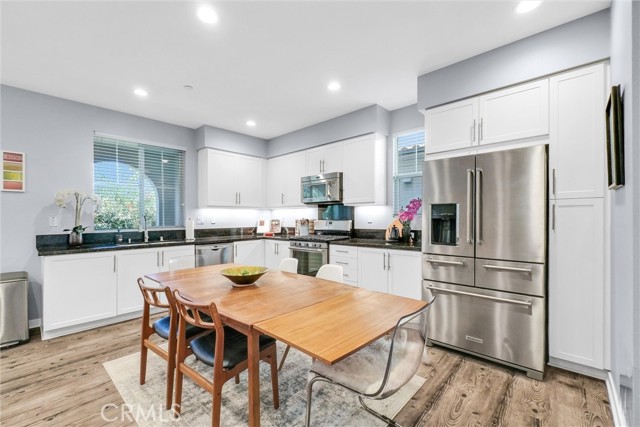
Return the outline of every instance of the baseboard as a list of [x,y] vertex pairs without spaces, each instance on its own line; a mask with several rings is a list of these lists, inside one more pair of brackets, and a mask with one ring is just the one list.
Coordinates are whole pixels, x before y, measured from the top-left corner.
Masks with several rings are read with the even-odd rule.
[[29,329],[33,329],[40,328],[41,326],[41,318],[36,318],[38,319],[31,319],[28,321],[28,325]]
[[621,405],[619,394],[611,372],[609,372],[605,380],[608,392],[610,405],[611,410],[615,426],[620,427],[627,426],[625,415]]
[[581,374],[602,380],[606,380],[608,373],[608,371],[591,367],[568,361],[551,357],[549,357],[548,364],[552,366]]

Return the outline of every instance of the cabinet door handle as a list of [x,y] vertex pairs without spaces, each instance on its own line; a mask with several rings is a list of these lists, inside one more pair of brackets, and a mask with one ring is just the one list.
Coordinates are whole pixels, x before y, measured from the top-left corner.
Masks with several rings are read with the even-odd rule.
[[234,256],[237,257],[237,245],[234,245]]
[[157,251],[157,265],[159,268],[160,264],[160,251]]
[[166,252],[162,251],[162,265],[164,268],[165,264],[165,253]]
[[552,206],[552,230],[555,231],[556,215],[556,206],[555,202]]
[[471,138],[471,142],[475,142],[476,138],[476,121],[474,118],[473,123],[471,129],[471,133],[472,137]]
[[335,252],[344,253],[348,253],[348,251],[346,250],[337,250],[336,248]]
[[479,141],[482,141],[483,137],[483,118],[480,118],[479,129]]
[[284,193],[281,193],[281,204],[284,204]]
[[391,263],[390,261],[391,257],[390,253],[387,253],[387,270],[390,270],[391,268]]
[[241,204],[241,192],[238,192],[238,204]]
[[322,173],[322,159],[320,159],[319,162],[319,172]]
[[322,173],[325,173],[325,161],[323,158],[322,163]]
[[349,263],[337,261],[336,261],[333,263],[340,265],[349,265]]
[[386,255],[387,254],[383,253],[383,270],[386,270],[387,269],[386,264]]
[[552,193],[555,197],[556,193],[556,171],[554,167],[552,170]]

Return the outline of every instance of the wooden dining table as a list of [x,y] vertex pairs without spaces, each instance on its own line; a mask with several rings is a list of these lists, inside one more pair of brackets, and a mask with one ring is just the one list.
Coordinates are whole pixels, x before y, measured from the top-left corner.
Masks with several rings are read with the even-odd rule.
[[259,349],[259,335],[267,334],[327,364],[333,364],[347,357],[392,330],[400,317],[417,311],[427,304],[423,301],[372,291],[318,278],[275,270],[270,270],[253,285],[244,287],[233,287],[232,282],[220,274],[221,270],[238,264],[224,264],[149,274],[145,277],[180,293],[190,299],[206,302],[214,302],[223,322],[246,335],[248,339],[248,388],[249,426],[260,426]]

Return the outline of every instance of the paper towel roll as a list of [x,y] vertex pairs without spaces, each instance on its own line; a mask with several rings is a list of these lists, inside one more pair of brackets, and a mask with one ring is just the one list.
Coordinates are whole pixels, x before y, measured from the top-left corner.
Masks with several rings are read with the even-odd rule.
[[189,217],[186,223],[186,231],[185,229],[186,240],[194,240],[194,221],[190,218]]

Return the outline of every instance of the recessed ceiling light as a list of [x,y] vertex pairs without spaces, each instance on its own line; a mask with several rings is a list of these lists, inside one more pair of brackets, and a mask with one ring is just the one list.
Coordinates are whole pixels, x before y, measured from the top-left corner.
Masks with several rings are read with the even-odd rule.
[[254,127],[256,126],[256,122],[252,120],[248,120],[246,123],[247,126]]
[[198,8],[197,13],[198,18],[202,21],[208,24],[212,24],[218,22],[218,17],[216,12],[208,5],[205,5]]
[[140,97],[144,97],[148,96],[148,95],[147,91],[141,88],[138,88],[134,90],[134,94]]
[[523,0],[518,3],[518,4],[514,10],[518,13],[526,13],[531,11],[538,7],[541,3],[541,0]]
[[340,89],[341,87],[340,83],[339,83],[336,81],[332,81],[327,86],[330,91],[336,91]]

